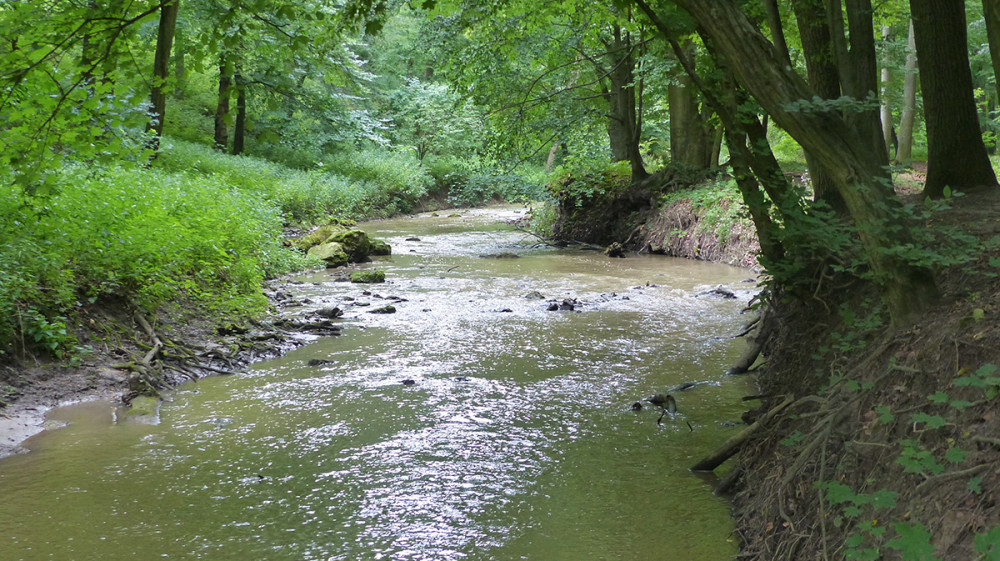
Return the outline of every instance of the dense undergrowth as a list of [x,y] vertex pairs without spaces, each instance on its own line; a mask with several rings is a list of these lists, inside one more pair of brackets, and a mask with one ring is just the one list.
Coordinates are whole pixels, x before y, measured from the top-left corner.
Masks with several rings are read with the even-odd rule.
[[411,212],[429,192],[450,188],[457,202],[476,203],[498,197],[523,197],[532,186],[523,180],[513,189],[501,178],[485,190],[478,182],[470,193],[463,184],[442,185],[426,168],[404,153],[362,151],[332,158],[308,172],[259,158],[227,156],[197,144],[166,138],[152,169],[134,165],[106,166],[69,165],[58,172],[52,192],[44,196],[27,194],[11,181],[0,180],[0,332],[0,358],[48,353],[63,357],[86,352],[75,340],[70,327],[79,309],[102,299],[118,299],[151,310],[180,298],[214,316],[254,316],[268,307],[260,287],[266,278],[320,264],[282,245],[282,227],[317,224],[332,219],[363,219]]

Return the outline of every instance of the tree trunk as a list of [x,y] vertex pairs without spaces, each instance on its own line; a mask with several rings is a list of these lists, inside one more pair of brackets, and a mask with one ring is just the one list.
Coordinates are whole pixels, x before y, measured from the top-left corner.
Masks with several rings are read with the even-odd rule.
[[994,72],[995,84],[998,103],[1000,103],[1000,0],[983,0],[984,16],[990,50],[992,66]]
[[790,57],[786,41],[780,16],[780,12],[777,4],[777,0],[765,0],[764,4],[767,15],[768,24],[771,34],[771,40],[775,48],[778,59],[792,68],[792,63]]
[[902,165],[909,165],[912,158],[913,132],[915,119],[917,75],[917,63],[915,47],[914,27],[911,20],[909,24],[902,105],[896,154],[894,163]]
[[859,236],[875,278],[880,284],[894,322],[905,322],[937,298],[938,292],[929,270],[911,265],[899,256],[884,250],[903,246],[912,243],[908,227],[898,218],[900,203],[885,186],[882,163],[836,113],[789,110],[795,102],[812,99],[815,94],[791,69],[787,69],[775,56],[773,47],[731,0],[673,0],[691,14],[726,60],[740,83],[749,90],[777,124],[817,157],[833,176],[835,184],[859,230]]
[[183,30],[183,23],[181,32],[175,34],[175,43],[173,51],[174,73],[175,82],[174,87],[174,96],[178,98],[183,96],[183,92],[185,84],[186,72],[185,58],[186,52]]
[[[714,140],[699,108],[697,90],[688,76],[682,73],[675,77],[675,83],[668,86],[668,104],[671,160],[675,163],[696,169],[705,169],[711,166],[711,154]],[[684,56],[689,60],[693,60],[694,48],[690,42],[682,46]]]
[[241,74],[237,72],[234,77],[237,89],[237,112],[234,129],[234,133],[232,155],[240,155],[244,152],[245,144],[246,122],[246,85],[243,80]]
[[[858,100],[870,104],[866,110],[849,113],[847,117],[848,124],[855,129],[877,157],[882,166],[887,166],[889,162],[888,154],[883,140],[878,101],[878,68],[873,29],[873,12],[871,0],[845,0],[849,29],[849,65],[853,72],[849,82],[850,88],[845,88],[845,94]],[[888,179],[888,171],[883,174]]]
[[561,144],[559,140],[555,140],[550,150],[547,159],[546,158],[545,171],[547,173],[551,173],[554,168],[556,158]]
[[151,94],[151,103],[150,120],[146,128],[147,133],[152,133],[148,146],[155,151],[159,149],[159,140],[162,135],[164,126],[166,101],[166,83],[169,77],[169,64],[180,0],[166,0],[161,7],[153,69],[153,84]]
[[606,73],[612,85],[609,92],[610,109],[608,130],[613,155],[620,161],[628,160],[631,165],[633,181],[640,181],[648,176],[641,155],[639,146],[641,134],[641,115],[638,110],[637,99],[641,93],[636,86],[636,63],[630,33],[615,24],[612,28],[612,40],[609,45],[609,58],[610,70]]
[[910,0],[924,103],[928,145],[928,172],[924,190],[929,197],[941,197],[945,187],[963,191],[996,186],[997,182],[982,139],[974,97],[972,79],[968,58],[966,21],[964,4],[960,2],[944,2],[929,0]]
[[[835,99],[840,97],[840,73],[837,66],[833,40],[822,0],[793,0],[801,41],[806,62],[808,82],[821,99]],[[814,192],[815,200],[824,202],[839,213],[846,213],[846,205],[836,189],[831,175],[808,150],[804,150]]]
[[217,104],[214,121],[214,147],[221,152],[226,152],[228,144],[228,128],[227,124],[230,107],[230,90],[232,86],[232,81],[227,64],[226,57],[224,53],[220,58],[219,73],[219,82]]
[[[882,85],[881,98],[881,112],[882,134],[883,141],[886,147],[887,153],[891,153],[892,147],[894,143],[894,134],[893,111],[889,93],[891,82],[890,57],[886,56],[882,66],[880,79]],[[882,27],[882,39],[887,42],[891,37],[891,27],[887,25]]]

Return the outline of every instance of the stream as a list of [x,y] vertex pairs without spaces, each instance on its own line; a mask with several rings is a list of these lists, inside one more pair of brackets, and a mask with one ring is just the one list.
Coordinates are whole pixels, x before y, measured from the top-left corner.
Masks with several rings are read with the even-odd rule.
[[[183,386],[162,406],[158,425],[119,421],[113,403],[88,402],[52,411],[49,417],[68,424],[26,441],[32,453],[0,459],[0,560],[204,559],[213,561],[396,560],[728,560],[736,555],[727,501],[712,494],[715,476],[688,472],[688,468],[740,429],[741,397],[754,392],[750,379],[725,375],[745,343],[730,338],[747,318],[739,313],[755,291],[751,272],[723,265],[654,256],[611,259],[597,251],[561,250],[543,246],[506,223],[526,212],[517,206],[461,211],[458,217],[424,215],[362,224],[363,230],[392,244],[393,256],[363,266],[386,270],[386,284],[362,285],[336,281],[341,271],[327,270],[298,275],[283,290],[306,304],[284,310],[292,315],[334,304],[345,310],[343,336],[325,337],[233,377],[208,378]],[[630,410],[634,402],[684,382],[706,382],[676,395],[679,413],[657,425],[660,409]],[[737,293],[738,300],[699,295],[720,283]],[[574,310],[548,311],[548,305],[574,299]],[[368,313],[389,303],[397,309],[393,314]],[[513,252],[518,258],[481,257]]]

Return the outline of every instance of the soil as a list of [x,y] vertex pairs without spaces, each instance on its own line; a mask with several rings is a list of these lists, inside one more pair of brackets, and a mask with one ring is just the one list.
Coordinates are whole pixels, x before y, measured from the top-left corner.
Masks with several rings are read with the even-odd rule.
[[[977,238],[980,244],[973,261],[934,272],[943,297],[910,325],[890,326],[872,287],[856,282],[818,292],[809,302],[775,301],[777,335],[767,344],[765,365],[757,372],[761,393],[769,395],[757,413],[771,409],[789,396],[794,402],[767,422],[743,448],[733,474],[739,478],[733,502],[742,559],[772,560],[835,559],[924,559],[965,560],[981,558],[975,540],[1000,524],[1000,423],[998,412],[1000,381],[989,365],[1000,365],[1000,243],[1000,191],[994,190],[953,199],[953,207],[934,216],[929,222],[936,226],[948,225]],[[901,194],[922,205],[921,196],[908,186]]]

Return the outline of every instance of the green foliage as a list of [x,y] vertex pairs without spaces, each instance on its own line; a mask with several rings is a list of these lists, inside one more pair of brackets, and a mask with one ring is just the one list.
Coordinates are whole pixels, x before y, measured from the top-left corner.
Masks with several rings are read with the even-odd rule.
[[749,219],[742,201],[742,197],[733,178],[720,178],[698,183],[694,189],[668,193],[660,198],[661,204],[665,206],[678,201],[686,201],[690,203],[701,218],[697,230],[699,232],[714,232],[720,242],[727,240],[734,225],[738,223],[748,223]]
[[129,299],[151,310],[165,302],[185,298],[215,313],[257,313],[268,304],[259,290],[263,279],[301,266],[306,262],[280,245],[282,219],[277,208],[258,194],[232,189],[221,177],[128,168],[91,169],[71,165],[59,177],[58,192],[46,198],[28,197],[7,183],[0,199],[0,312],[0,348],[9,348],[16,342],[21,349],[61,353],[71,351],[76,342],[67,332],[67,318],[85,303],[108,297]]
[[981,558],[990,561],[1000,561],[1000,525],[976,536],[974,542],[976,552],[982,554]]
[[399,151],[393,152],[382,150],[365,150],[358,152],[345,152],[326,158],[323,163],[324,167],[328,172],[343,176],[357,183],[360,190],[364,192],[364,199],[355,202],[362,215],[388,215],[410,211],[418,199],[424,196],[431,185],[431,179],[412,152]]
[[933,547],[930,542],[931,534],[923,525],[918,522],[901,523],[893,525],[898,536],[885,543],[887,547],[900,551],[903,561],[934,561],[938,558],[933,557]]
[[[901,452],[896,462],[904,467],[904,473],[913,473],[929,475],[936,475],[944,471],[945,467],[936,460],[931,452],[923,448],[917,440],[909,439],[904,439],[900,441],[902,448]],[[918,422],[915,418],[914,423]]]
[[893,509],[899,496],[895,491],[879,490],[872,493],[857,493],[851,487],[836,481],[816,481],[813,486],[822,493],[832,506],[840,508],[840,513],[834,517],[834,523],[837,527],[852,524],[847,536],[845,558],[853,560],[874,560],[879,558],[879,544],[886,530],[884,526],[877,525],[873,520],[864,518],[864,513],[879,509]]

